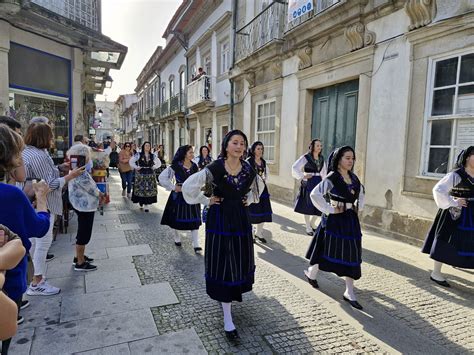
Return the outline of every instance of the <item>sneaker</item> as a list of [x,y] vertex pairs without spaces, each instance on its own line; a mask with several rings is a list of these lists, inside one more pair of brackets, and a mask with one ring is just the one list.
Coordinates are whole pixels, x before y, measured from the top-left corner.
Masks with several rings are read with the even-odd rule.
[[97,268],[97,266],[93,265],[88,262],[84,262],[83,264],[79,265],[80,264],[75,264],[74,269],[76,271],[80,271],[84,272],[95,271]]
[[30,302],[28,300],[24,300],[21,302],[20,309],[21,310],[22,310],[29,307],[30,306]]
[[46,258],[46,262],[48,262],[54,259],[55,257],[55,255],[53,254],[47,254]]
[[17,318],[17,325],[19,325],[23,323],[24,321],[24,317],[19,315]]
[[28,294],[26,295],[35,296],[45,296],[54,295],[60,293],[61,289],[53,286],[47,283],[45,279],[43,279],[38,285],[34,286],[31,283],[26,292]]
[[[94,261],[94,259],[89,257],[85,255],[84,254],[84,258],[86,262],[90,262],[89,263]],[[77,262],[77,257],[74,257],[73,260],[73,261],[74,266]]]

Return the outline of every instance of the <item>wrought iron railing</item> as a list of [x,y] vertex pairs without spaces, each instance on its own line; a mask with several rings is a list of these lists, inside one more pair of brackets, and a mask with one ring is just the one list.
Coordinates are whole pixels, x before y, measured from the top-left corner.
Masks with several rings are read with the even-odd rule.
[[203,75],[189,84],[187,86],[187,107],[191,107],[200,103],[205,102],[211,102],[215,100],[214,98],[215,78],[207,75]]
[[286,22],[285,33],[297,27],[313,17],[327,10],[333,6],[341,2],[341,0],[314,0],[314,5],[313,9],[309,11],[305,14],[290,22],[284,21]]
[[165,100],[167,101],[162,102],[160,106],[160,117],[166,117],[170,115],[169,110],[169,100]]
[[236,60],[238,61],[247,57],[269,43],[274,40],[279,40],[283,39],[284,27],[286,19],[287,9],[287,4],[285,3],[273,2],[261,12],[244,27],[237,31],[236,44]]

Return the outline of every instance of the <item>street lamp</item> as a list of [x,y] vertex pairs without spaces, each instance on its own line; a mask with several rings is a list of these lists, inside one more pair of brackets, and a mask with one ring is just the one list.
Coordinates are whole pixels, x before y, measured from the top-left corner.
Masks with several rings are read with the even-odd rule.
[[103,112],[100,108],[98,111],[98,115],[100,119],[102,116]]

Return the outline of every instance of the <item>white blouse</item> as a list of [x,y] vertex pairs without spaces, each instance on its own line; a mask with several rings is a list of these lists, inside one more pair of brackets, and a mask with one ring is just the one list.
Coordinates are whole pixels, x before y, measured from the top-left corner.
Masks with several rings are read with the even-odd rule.
[[433,195],[435,202],[440,209],[447,209],[451,207],[460,207],[459,200],[455,198],[449,194],[450,190],[461,182],[461,178],[456,172],[451,172],[446,175],[434,186],[433,191]]
[[[336,212],[336,207],[342,206],[344,204],[342,202],[338,202],[334,204],[327,202],[325,196],[332,190],[334,186],[330,179],[324,179],[314,188],[310,194],[311,200],[315,207],[326,215],[333,214]],[[364,188],[361,184],[361,187],[358,198],[357,202],[357,206],[359,211],[363,210],[365,203],[365,197]]]
[[[134,156],[130,158],[129,163],[132,169],[137,170],[135,169],[140,169],[141,167],[137,165],[137,161],[139,160],[140,156],[139,154],[135,154]],[[162,164],[161,160],[158,158],[156,154],[151,154],[150,152],[150,156],[153,156],[153,161],[154,165],[151,168],[155,170],[162,166]]]
[[175,189],[176,182],[175,177],[175,173],[171,166],[169,166],[161,172],[158,178],[160,185],[164,187],[167,191],[174,191]]
[[[305,156],[306,154],[300,157],[292,166],[292,177],[298,180],[307,180],[305,179],[304,178],[305,173],[304,171],[304,167],[307,163],[308,162]],[[324,162],[321,170],[319,174],[323,180],[327,175],[327,169],[326,162]]]
[[[188,204],[197,204],[199,203],[208,206],[209,204],[210,198],[206,197],[201,189],[205,185],[213,182],[213,176],[209,169],[205,168],[199,172],[192,175],[186,180],[182,186],[182,192],[184,198]],[[264,189],[265,185],[261,177],[257,175],[251,185],[251,189],[246,196],[246,200],[247,204],[258,203],[260,196]]]

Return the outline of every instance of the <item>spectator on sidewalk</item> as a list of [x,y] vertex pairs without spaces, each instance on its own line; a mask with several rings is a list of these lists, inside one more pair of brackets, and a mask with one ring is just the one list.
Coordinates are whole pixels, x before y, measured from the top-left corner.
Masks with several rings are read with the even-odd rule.
[[[47,233],[49,226],[49,214],[47,211],[47,195],[49,191],[48,185],[44,182],[39,182],[32,185],[36,199],[36,205],[37,213],[33,208],[31,203],[22,191],[16,187],[2,183],[0,183],[0,223],[20,237],[27,253],[31,246],[30,238],[37,237],[41,237]],[[0,124],[0,172],[8,172],[15,168],[20,164],[21,158],[21,152],[24,146],[21,136],[9,129],[6,125]],[[23,257],[17,266],[6,272],[3,290],[7,296],[17,304],[21,304],[22,297],[27,288],[26,274],[27,272],[27,258]],[[9,342],[5,340],[2,344],[2,354],[6,354],[8,350]],[[18,323],[22,322],[23,318],[18,316]]]
[[[11,171],[2,178],[0,176],[0,180],[4,180],[8,183],[14,184],[17,182],[24,182],[26,177],[25,169],[22,161],[20,166],[15,169]],[[21,135],[21,124],[14,119],[6,116],[0,116],[0,124],[4,124],[8,126],[12,130]]]
[[[9,270],[17,266],[21,261],[24,258],[26,250],[22,243],[20,238],[15,234],[2,225],[0,225],[0,290],[3,288],[5,280],[5,270]],[[17,304],[4,293],[0,291],[0,313],[2,315],[0,318],[0,341],[2,341],[2,354],[7,354],[9,345],[12,337],[16,334],[17,325],[18,309]]]
[[[102,195],[91,175],[83,168],[80,175],[76,179],[69,181],[68,185],[69,201],[77,214],[78,220],[78,228],[76,238],[76,256],[73,261],[75,271],[85,271],[83,272],[93,271],[98,268],[94,265],[90,263],[94,260],[85,255],[85,246],[90,242],[93,227],[95,212],[99,205],[100,199]],[[72,155],[83,157],[86,163],[90,160],[90,149],[84,145],[76,145],[71,147],[67,153],[68,157]]]
[[47,208],[51,212],[50,221],[50,227],[47,234],[42,238],[32,238],[32,246],[30,254],[32,258],[34,267],[34,274],[33,279],[27,291],[27,295],[41,295],[45,296],[59,293],[60,289],[47,283],[45,278],[46,268],[46,258],[53,239],[53,228],[56,215],[61,216],[63,212],[62,187],[69,181],[82,174],[82,169],[79,167],[73,170],[66,176],[60,178],[60,172],[49,155],[47,150],[51,147],[53,139],[53,133],[51,127],[46,123],[32,123],[28,128],[24,140],[26,147],[22,154],[25,166],[27,179],[45,180],[51,190],[47,199]]
[[122,196],[126,196],[131,199],[132,183],[132,176],[133,174],[132,169],[129,163],[130,160],[133,155],[131,148],[132,146],[130,142],[126,142],[123,147],[119,154],[119,166],[118,168],[122,182]]

